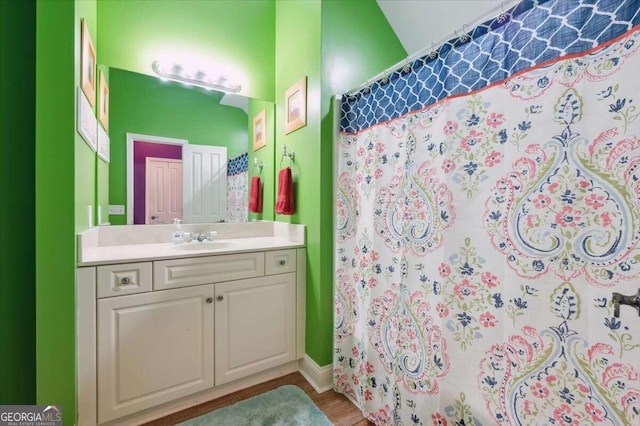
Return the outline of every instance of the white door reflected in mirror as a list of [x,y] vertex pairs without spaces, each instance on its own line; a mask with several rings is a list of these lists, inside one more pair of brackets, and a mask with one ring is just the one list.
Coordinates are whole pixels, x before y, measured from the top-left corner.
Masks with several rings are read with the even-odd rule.
[[127,133],[127,224],[152,224],[173,223],[173,218],[182,218],[186,223],[226,221],[227,213],[227,147],[192,145],[186,140],[139,134]]
[[182,207],[183,201],[183,168],[181,159],[172,159],[152,157],[146,157],[145,200],[145,212],[146,224],[165,224],[174,223],[174,219],[183,219],[183,211]]
[[192,145],[183,145],[183,217],[185,223],[196,223],[217,222],[226,220],[227,212],[226,202],[227,198],[227,147]]

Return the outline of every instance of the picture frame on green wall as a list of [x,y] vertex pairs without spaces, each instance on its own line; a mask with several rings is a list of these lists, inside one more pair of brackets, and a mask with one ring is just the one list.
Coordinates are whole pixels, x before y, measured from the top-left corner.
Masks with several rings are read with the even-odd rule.
[[98,114],[98,118],[104,130],[108,132],[109,126],[109,89],[103,72],[100,70],[99,77],[100,82],[99,85],[99,97]]
[[263,147],[266,146],[266,109],[264,109],[253,118],[253,150],[254,152]]
[[103,125],[97,125],[97,153],[99,158],[108,164],[110,161],[110,140],[109,136],[102,126]]
[[77,114],[76,121],[77,131],[92,150],[97,152],[98,140],[97,133],[99,125],[92,108],[88,100],[80,88],[77,88]]
[[96,53],[90,34],[87,24],[84,18],[81,21],[81,88],[92,108],[95,104],[96,72]]
[[307,81],[307,77],[305,76],[293,84],[285,93],[285,134],[288,134],[305,126],[306,124],[306,107],[307,95],[306,91]]

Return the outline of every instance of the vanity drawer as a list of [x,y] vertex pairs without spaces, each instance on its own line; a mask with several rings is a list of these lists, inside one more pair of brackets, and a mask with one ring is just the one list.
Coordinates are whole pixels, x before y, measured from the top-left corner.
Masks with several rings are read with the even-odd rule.
[[154,290],[158,290],[226,281],[263,276],[265,269],[264,252],[248,253],[212,256],[183,259],[177,259],[154,262]]
[[295,248],[290,250],[285,250],[269,251],[265,253],[265,275],[270,275],[293,272],[296,270],[296,252]]
[[152,262],[145,262],[143,263],[136,263],[112,265],[101,266],[97,267],[97,298],[104,298],[108,297],[147,292],[152,290]]

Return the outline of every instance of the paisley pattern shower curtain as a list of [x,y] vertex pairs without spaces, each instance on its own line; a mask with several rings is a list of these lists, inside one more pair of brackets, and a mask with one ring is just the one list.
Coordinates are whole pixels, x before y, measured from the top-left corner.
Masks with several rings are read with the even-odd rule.
[[612,292],[635,294],[640,287],[640,108],[640,1],[576,1],[527,2],[460,37],[364,91],[343,100],[338,152],[335,277],[334,388],[353,399],[373,423],[407,425],[640,425],[640,317],[635,309],[622,305],[618,319],[611,302]]
[[228,160],[227,173],[227,222],[248,222],[248,152],[243,154]]

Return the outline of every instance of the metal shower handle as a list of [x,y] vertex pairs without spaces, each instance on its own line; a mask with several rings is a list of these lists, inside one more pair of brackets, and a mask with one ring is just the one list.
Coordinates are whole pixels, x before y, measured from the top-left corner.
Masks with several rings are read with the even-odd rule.
[[635,307],[638,312],[639,317],[640,315],[640,288],[635,295],[630,295],[626,296],[616,292],[612,293],[612,301],[614,308],[614,317],[619,318],[620,314],[620,305],[627,305]]

